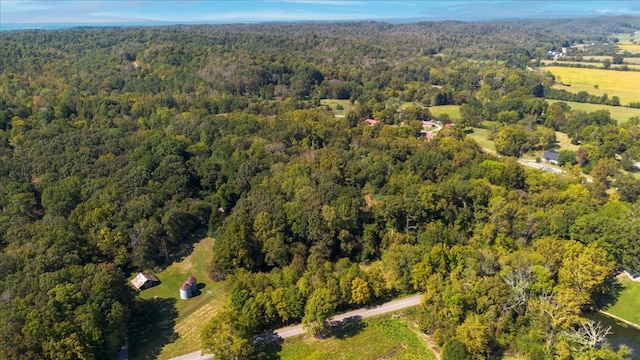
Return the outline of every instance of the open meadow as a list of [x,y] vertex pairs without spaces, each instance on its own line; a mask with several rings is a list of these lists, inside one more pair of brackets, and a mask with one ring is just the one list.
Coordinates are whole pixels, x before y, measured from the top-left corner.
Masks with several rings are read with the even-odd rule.
[[471,133],[466,135],[471,138],[478,143],[479,146],[485,151],[491,154],[496,155],[498,154],[494,145],[494,141],[489,139],[490,131],[486,129],[482,128],[477,128],[473,127]]
[[613,34],[614,37],[618,38],[619,44],[633,43],[633,40],[638,40],[639,37],[637,35],[630,33],[616,33],[618,34]]
[[460,119],[460,110],[459,112],[460,106],[458,105],[444,105],[440,106],[434,106],[428,108],[432,116],[436,118],[444,114],[448,115],[451,120],[456,120]]
[[571,109],[578,109],[582,110],[586,112],[593,112],[599,110],[607,110],[611,114],[611,118],[616,120],[620,124],[627,122],[629,118],[636,117],[640,117],[640,109],[636,108],[623,107],[619,106],[614,106],[595,104],[583,103],[567,101],[555,100],[547,100],[549,104],[560,102],[564,102],[569,105]]
[[352,110],[355,106],[347,99],[321,99],[321,104],[324,105],[329,106],[335,115],[344,116],[348,110]]
[[566,90],[573,93],[577,93],[583,91],[593,95],[601,96],[606,93],[609,97],[618,96],[622,104],[626,104],[639,101],[640,97],[640,72],[638,72],[576,68],[566,67],[551,66],[544,67],[544,71],[549,71],[556,77],[556,81],[571,85],[572,86],[554,85],[554,88]]
[[[217,282],[211,281],[207,278],[206,269],[213,254],[213,238],[205,238],[194,245],[193,252],[182,260],[171,265],[161,272],[155,274],[162,283],[154,287],[144,290],[138,295],[148,306],[148,311],[143,312],[146,322],[138,327],[134,326],[130,332],[130,359],[145,359],[152,358],[165,359],[195,351],[200,349],[200,334],[202,326],[208,322],[217,312],[225,306],[228,294],[224,282]],[[188,276],[195,276],[199,285],[199,294],[187,300],[181,300],[179,294],[179,287]]]
[[349,359],[353,360],[378,359],[436,359],[435,355],[430,351],[427,338],[413,326],[409,316],[385,315],[379,317],[347,323],[332,331],[329,337],[321,340],[306,335],[287,339],[281,343],[268,345],[257,359],[264,360],[278,359],[285,360],[296,360],[311,359],[318,360]]

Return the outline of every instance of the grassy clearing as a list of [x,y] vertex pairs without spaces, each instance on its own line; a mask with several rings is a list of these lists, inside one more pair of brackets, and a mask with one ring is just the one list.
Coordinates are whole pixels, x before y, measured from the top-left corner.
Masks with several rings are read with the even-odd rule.
[[[354,104],[353,106],[348,99],[340,100],[342,99],[321,99],[321,103],[322,105],[326,105],[330,107],[335,115],[345,115],[347,111],[351,110],[354,108]],[[337,109],[338,105],[341,105],[343,109],[339,110]]]
[[630,53],[635,54],[640,53],[640,44],[619,44],[618,47],[620,49],[619,52],[621,53],[626,51]]
[[[483,150],[491,154],[497,155],[497,150],[496,152],[494,141],[489,139],[490,130],[482,128],[470,128],[474,131],[466,135],[476,141]],[[556,131],[556,139],[557,151],[562,150],[568,150],[575,151],[580,147],[577,145],[573,145],[566,133]],[[531,153],[523,154],[521,159],[528,160],[534,160],[537,158],[541,158],[544,152],[542,149]],[[483,125],[488,126],[494,124],[494,122],[485,121]]]
[[[609,97],[616,96],[620,98],[621,103],[626,104],[630,102],[636,102],[640,97],[640,72],[629,72],[606,70],[563,67],[549,66],[544,69],[549,71],[560,81],[566,84],[572,84],[568,87],[559,85],[554,86],[560,89],[564,89],[573,93],[584,91],[594,95],[600,96],[606,93]],[[593,88],[597,85],[598,89]]]
[[[581,65],[585,67],[592,66],[596,68],[604,68],[604,64],[600,62],[588,62],[568,61],[543,60],[540,62],[546,65],[551,65],[555,63],[570,65]],[[640,64],[624,64],[630,69],[635,69],[640,70]],[[619,68],[623,65],[611,65],[611,69]],[[608,57],[603,57],[606,58]]]
[[640,283],[631,280],[625,276],[620,278],[623,289],[621,292],[619,297],[614,305],[604,310],[610,313],[633,323],[640,325]]
[[441,106],[436,106],[428,108],[433,117],[438,117],[444,114],[448,115],[451,120],[455,120],[460,119],[460,110],[459,112],[460,106],[458,105],[445,105]]
[[[573,109],[578,109],[582,110],[586,112],[593,112],[597,110],[606,110],[610,113],[612,118],[618,121],[618,123],[624,123],[628,121],[632,117],[640,116],[640,109],[617,106],[602,105],[596,104],[580,103],[576,102],[564,101],[566,103]],[[548,100],[548,104],[549,103],[561,102],[558,100]]]
[[495,148],[494,141],[489,140],[490,131],[486,129],[480,128],[476,128],[472,128],[473,132],[466,135],[471,138],[477,142],[482,149],[493,155],[497,155],[497,152]]
[[[150,313],[149,323],[145,324],[138,329],[134,328],[131,332],[131,358],[136,359],[157,358],[164,359],[191,352],[200,349],[200,343],[199,336],[203,325],[225,306],[228,294],[225,283],[209,281],[206,274],[206,268],[213,254],[213,238],[204,238],[194,246],[193,252],[181,261],[173,264],[161,272],[156,274],[162,283],[155,287],[140,292],[139,297],[146,300],[154,310]],[[188,276],[195,276],[199,282],[200,294],[188,300],[180,300],[179,295],[179,287]],[[166,336],[158,336],[153,332],[154,322],[163,323],[165,327],[172,327],[164,330]],[[171,321],[170,326],[165,323]],[[149,330],[149,335],[145,334]]]
[[631,43],[633,38],[633,40],[637,40],[639,38],[635,35],[630,33],[619,33],[612,35],[617,38],[620,44]]
[[436,359],[435,355],[429,350],[426,338],[414,330],[405,317],[395,317],[391,314],[362,321],[352,322],[333,332],[329,338],[321,340],[305,336],[287,339],[283,343],[270,345],[258,359],[265,360],[277,359],[286,360],[311,359],[317,360],[328,359],[349,359],[353,360],[360,359]]
[[555,132],[556,136],[556,141],[559,146],[559,150],[564,150],[577,151],[580,147],[581,146],[572,144],[568,134],[561,132],[557,131]]

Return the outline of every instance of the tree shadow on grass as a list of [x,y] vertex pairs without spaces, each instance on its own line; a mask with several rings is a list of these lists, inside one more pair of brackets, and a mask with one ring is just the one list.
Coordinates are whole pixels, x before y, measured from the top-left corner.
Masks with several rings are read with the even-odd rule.
[[256,355],[252,358],[259,360],[277,360],[281,359],[280,352],[282,351],[282,347],[283,339],[279,338],[279,339],[260,345],[256,347]]
[[349,317],[337,322],[333,322],[330,334],[338,339],[343,339],[351,337],[356,335],[365,329],[366,324],[360,316],[352,316],[354,317]]
[[179,336],[174,330],[175,323],[178,316],[178,311],[176,305],[177,300],[172,298],[168,299],[163,298],[143,299],[138,297],[135,300],[132,310],[129,326],[130,350],[129,354],[131,359],[156,359],[164,346],[175,341]]
[[602,292],[594,294],[594,304],[597,309],[605,309],[611,306],[616,303],[621,293],[624,289],[624,287],[620,281],[615,277],[610,276],[606,279],[604,283]]

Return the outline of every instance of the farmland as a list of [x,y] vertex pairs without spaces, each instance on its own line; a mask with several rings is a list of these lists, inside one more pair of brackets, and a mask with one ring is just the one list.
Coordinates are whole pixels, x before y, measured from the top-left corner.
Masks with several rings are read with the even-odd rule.
[[566,84],[570,84],[570,87],[559,85],[555,85],[554,87],[576,93],[582,91],[599,96],[607,93],[609,97],[618,96],[622,104],[627,104],[631,102],[636,102],[640,97],[640,72],[628,72],[608,70],[590,69],[550,66],[543,69],[549,71],[555,76],[557,81]]
[[[640,109],[617,106],[613,106],[597,104],[582,103],[576,102],[566,101],[562,101],[569,105],[571,109],[578,109],[582,110],[586,112],[593,112],[599,110],[607,110],[611,114],[611,118],[617,120],[618,123],[624,123],[628,121],[632,117],[640,117]],[[549,103],[561,102],[558,100],[548,100]]]
[[640,44],[619,44],[618,47],[620,48],[619,52],[628,52],[634,54],[640,53]]

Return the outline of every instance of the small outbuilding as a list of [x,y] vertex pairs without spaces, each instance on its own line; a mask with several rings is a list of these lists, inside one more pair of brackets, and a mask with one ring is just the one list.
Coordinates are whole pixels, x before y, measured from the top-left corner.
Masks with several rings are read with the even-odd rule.
[[185,284],[190,284],[191,286],[191,290],[192,294],[198,293],[197,292],[198,288],[198,284],[196,278],[192,276],[190,276],[186,279]]
[[550,163],[557,164],[558,164],[558,155],[559,155],[556,151],[552,150],[544,152],[542,158],[548,162]]
[[180,286],[180,298],[184,300],[188,299],[191,297],[192,293],[191,288],[191,284],[187,283],[185,283]]
[[143,290],[160,284],[160,280],[153,274],[149,273],[143,273],[141,272],[136,275],[136,277],[131,280],[131,282],[135,288],[139,290]]

